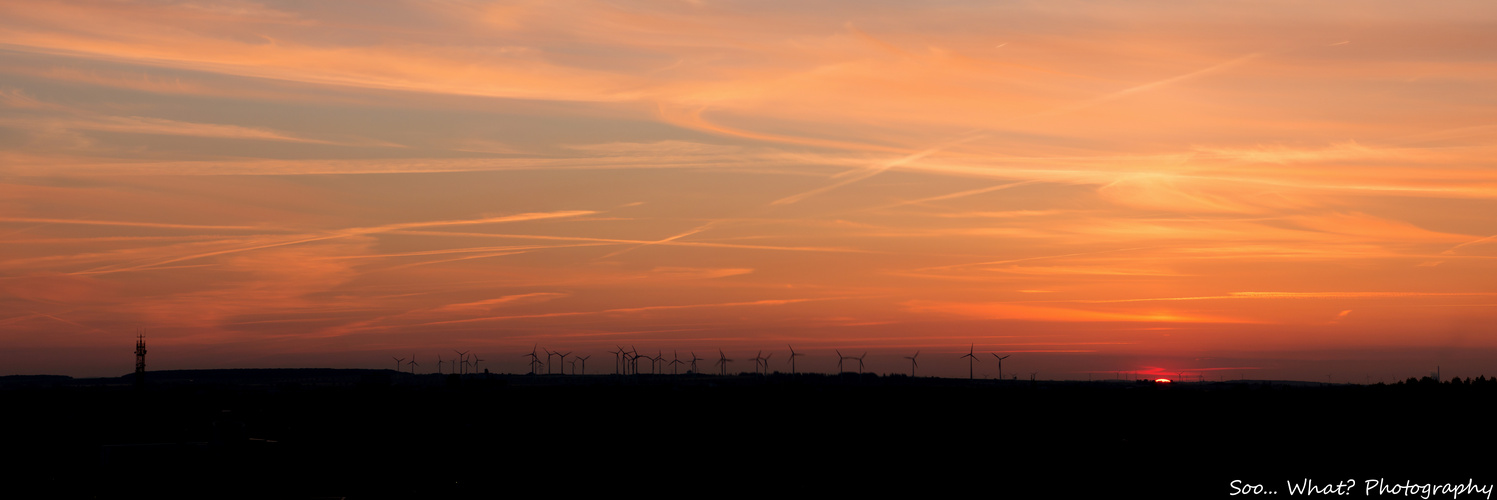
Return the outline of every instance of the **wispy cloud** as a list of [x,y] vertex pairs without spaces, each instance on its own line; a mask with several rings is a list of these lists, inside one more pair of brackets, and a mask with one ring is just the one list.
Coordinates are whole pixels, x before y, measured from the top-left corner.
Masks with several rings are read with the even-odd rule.
[[1156,311],[1152,312],[1106,311],[1072,308],[996,302],[985,303],[931,301],[918,300],[906,302],[902,305],[912,312],[945,314],[985,319],[1017,320],[1047,322],[1141,322],[1164,323],[1259,323],[1257,320],[1209,315],[1184,311]]
[[1218,300],[1251,299],[1349,299],[1394,298],[1449,297],[1497,296],[1497,292],[1233,292],[1223,295],[1184,297],[1172,297],[1094,300],[1072,300],[1067,302],[1111,303],[1134,302],[1170,301]]

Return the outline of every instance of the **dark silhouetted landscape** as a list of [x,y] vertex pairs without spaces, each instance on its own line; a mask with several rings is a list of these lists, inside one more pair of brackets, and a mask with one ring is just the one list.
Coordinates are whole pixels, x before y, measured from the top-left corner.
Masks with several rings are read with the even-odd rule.
[[1488,379],[1367,386],[1255,381],[1193,383],[996,381],[843,374],[568,376],[506,375],[414,375],[385,370],[280,369],[149,372],[143,389],[132,386],[132,376],[103,379],[33,376],[0,377],[11,441],[10,483],[52,498],[437,498],[527,495],[604,496],[635,488],[683,495],[852,496],[904,491],[923,496],[956,497],[973,485],[1005,497],[1074,497],[1078,494],[1208,498],[1228,496],[1233,479],[1277,487],[1287,480],[1394,479],[1445,483],[1492,478],[1484,449],[1495,435],[1479,411],[1497,392]]

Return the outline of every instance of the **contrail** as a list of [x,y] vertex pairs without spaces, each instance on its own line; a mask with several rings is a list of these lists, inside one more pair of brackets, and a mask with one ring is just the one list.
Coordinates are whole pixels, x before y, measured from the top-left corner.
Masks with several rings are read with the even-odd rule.
[[806,198],[830,191],[874,176],[891,168],[922,159],[930,155],[960,144],[986,137],[986,134],[976,133],[928,149],[864,169],[839,182],[773,201],[770,205],[778,205],[793,204]]
[[1145,91],[1191,79],[1233,67],[1263,55],[1262,53],[1253,53],[1186,74],[1160,80],[1136,86],[1082,102],[1031,115],[1033,117],[1054,115],[1079,110]]
[[742,302],[678,305],[648,306],[628,308],[620,308],[592,311],[577,311],[474,318],[433,322],[405,326],[428,326],[448,324],[456,324],[489,321],[576,316],[621,313],[720,307],[765,306],[792,304],[812,301],[837,300],[841,297],[830,297],[828,298],[789,299],[772,299]]
[[659,240],[644,243],[634,246],[616,251],[598,258],[603,259],[614,257],[645,246],[668,243],[675,240],[688,236],[702,232],[721,222],[720,220],[714,220],[688,231]]
[[424,261],[393,266],[374,270],[375,271],[388,271],[427,265],[476,259],[504,256],[529,253],[524,251],[516,251],[514,252],[487,253],[447,259]]
[[[780,205],[793,204],[806,198],[820,194],[870,178],[891,168],[913,162],[957,145],[986,137],[987,131],[975,131],[967,136],[890,161],[872,166],[845,179],[833,184],[776,200],[770,205]],[[1262,55],[1257,52],[1189,73],[1132,87],[1099,97],[1032,115],[1029,117],[1048,116],[1082,109],[1134,94],[1198,77],[1232,67]]]
[[49,224],[101,225],[114,226],[165,228],[196,229],[241,229],[264,230],[269,228],[257,226],[202,225],[143,222],[119,221],[64,219],[11,217],[0,217],[0,222],[25,222]]
[[520,239],[532,239],[566,241],[583,241],[640,245],[651,244],[661,244],[665,245],[765,250],[855,253],[884,253],[877,251],[830,247],[801,247],[741,244],[712,242],[684,241],[665,241],[659,240],[653,241],[625,239],[514,234],[486,233],[465,233],[430,231],[399,231],[398,234],[463,237],[509,238]]
[[177,257],[153,263],[117,269],[73,272],[72,275],[95,274],[105,274],[150,269],[173,263],[215,256],[304,243],[415,228],[439,226],[466,225],[508,222],[564,217],[571,217],[596,213],[595,211],[559,211],[557,212],[527,213],[505,216],[471,219],[401,223],[359,228],[351,228],[333,231],[319,236],[306,237],[289,241],[283,241]]
[[1490,236],[1463,243],[1462,243],[1440,253],[1443,255],[1454,255],[1455,251],[1463,247],[1482,243],[1497,240],[1497,235]]
[[1013,259],[972,263],[928,267],[915,269],[914,271],[925,271],[950,269],[973,266],[985,265],[1004,264],[1034,260],[1069,257],[1129,251],[1150,249],[1156,247],[1135,247],[1133,248],[1127,248],[1089,252],[1041,256]]
[[908,205],[959,198],[1026,185],[1039,182],[1038,180],[1021,181],[953,193],[931,197],[905,201],[888,205],[872,208],[875,209],[882,209],[893,208]]

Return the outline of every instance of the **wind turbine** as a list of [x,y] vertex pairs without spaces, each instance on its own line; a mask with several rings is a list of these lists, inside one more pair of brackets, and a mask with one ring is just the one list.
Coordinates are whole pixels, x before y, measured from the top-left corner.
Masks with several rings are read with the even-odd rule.
[[621,346],[615,346],[619,349],[616,351],[607,351],[616,355],[616,375],[620,374],[623,366],[623,357],[624,351]]
[[760,366],[765,363],[765,359],[762,355],[762,350],[755,354],[757,355],[752,359],[755,363],[755,374],[759,373]]
[[850,358],[840,354],[840,350],[834,350],[838,356],[838,364],[837,373],[843,373],[843,361]]
[[472,365],[475,373],[477,373],[478,368],[480,363],[484,361],[478,357],[476,353],[471,356],[472,360]]
[[535,350],[537,346],[533,346],[532,352],[525,354],[520,355],[523,357],[527,356],[530,357],[530,373],[534,374],[536,371],[537,365],[539,365],[539,360],[538,355]]
[[395,360],[395,363],[397,368],[397,372],[401,372],[401,366],[406,358],[397,358],[393,357],[391,358]]
[[720,360],[716,364],[721,365],[721,375],[726,376],[726,372],[728,363],[734,360],[725,357],[726,356],[720,348]]
[[786,345],[790,348],[789,363],[792,369],[792,375],[796,375],[795,361],[795,357],[805,355],[801,353],[797,353],[793,350],[793,346]]
[[918,357],[919,351],[917,351],[914,355],[909,357],[905,357],[905,359],[909,359],[912,363],[911,372],[912,379],[915,375],[915,370],[918,365],[916,360]]
[[705,358],[700,358],[695,355],[694,352],[691,352],[693,358],[689,361],[690,365],[690,371],[694,373],[698,373],[697,361],[705,360]]
[[440,354],[437,354],[439,362],[438,367],[438,374],[442,374],[442,373],[444,362],[441,357]]
[[415,374],[415,367],[420,365],[416,361],[413,353],[410,360],[407,364],[410,368],[412,374]]
[[962,358],[970,358],[969,363],[969,380],[973,380],[975,378],[974,375],[973,362],[978,361],[977,357],[975,355],[975,343],[969,349],[969,353],[962,356]]
[[[459,354],[462,361],[462,365],[454,365],[457,370],[460,376],[463,373],[461,369],[466,363],[466,356],[469,351],[458,351],[454,350],[454,352]],[[532,357],[534,354],[534,347],[532,351]]]
[[[590,354],[586,356],[574,357],[582,362],[582,374],[586,374],[585,367],[585,363],[588,358],[590,358]],[[574,367],[574,375],[578,374],[577,373]]]
[[672,372],[673,376],[677,374],[677,366],[684,363],[679,360],[678,352],[673,350],[673,359],[670,363],[672,367]]
[[1006,359],[1012,355],[1003,356],[999,356],[995,353],[989,353],[996,357],[999,363],[999,369],[1000,373],[999,376],[999,380],[1002,380],[1002,360]]
[[[560,357],[560,362],[565,364],[565,358],[573,352],[569,351],[565,353],[556,353],[556,355]],[[562,373],[564,376],[564,368],[561,368]],[[548,372],[549,374],[549,369]]]
[[763,357],[763,363],[764,373],[767,377],[769,371],[769,367],[768,360],[772,357],[773,353],[771,352],[768,356]]
[[866,350],[863,355],[852,359],[858,359],[859,373],[860,375],[864,372],[864,359],[867,354]]
[[552,372],[551,367],[551,358],[558,354],[545,348],[545,352],[548,354],[546,364],[547,372],[548,376]]

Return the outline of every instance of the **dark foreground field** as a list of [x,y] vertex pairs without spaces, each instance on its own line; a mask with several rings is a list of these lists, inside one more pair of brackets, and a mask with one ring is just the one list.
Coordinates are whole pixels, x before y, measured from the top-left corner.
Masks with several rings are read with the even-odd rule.
[[1177,384],[986,381],[845,375],[566,377],[474,375],[461,378],[347,370],[156,372],[143,390],[117,380],[12,379],[0,386],[8,432],[6,486],[39,498],[493,498],[510,496],[700,498],[725,496],[858,498],[895,492],[930,497],[1074,498],[1086,496],[1217,498],[1256,484],[1289,498],[1286,482],[1355,482],[1350,496],[1375,496],[1362,489],[1370,478],[1401,484],[1497,483],[1490,456],[1496,434],[1486,408],[1497,392],[1484,385],[1329,386],[1246,383]]

